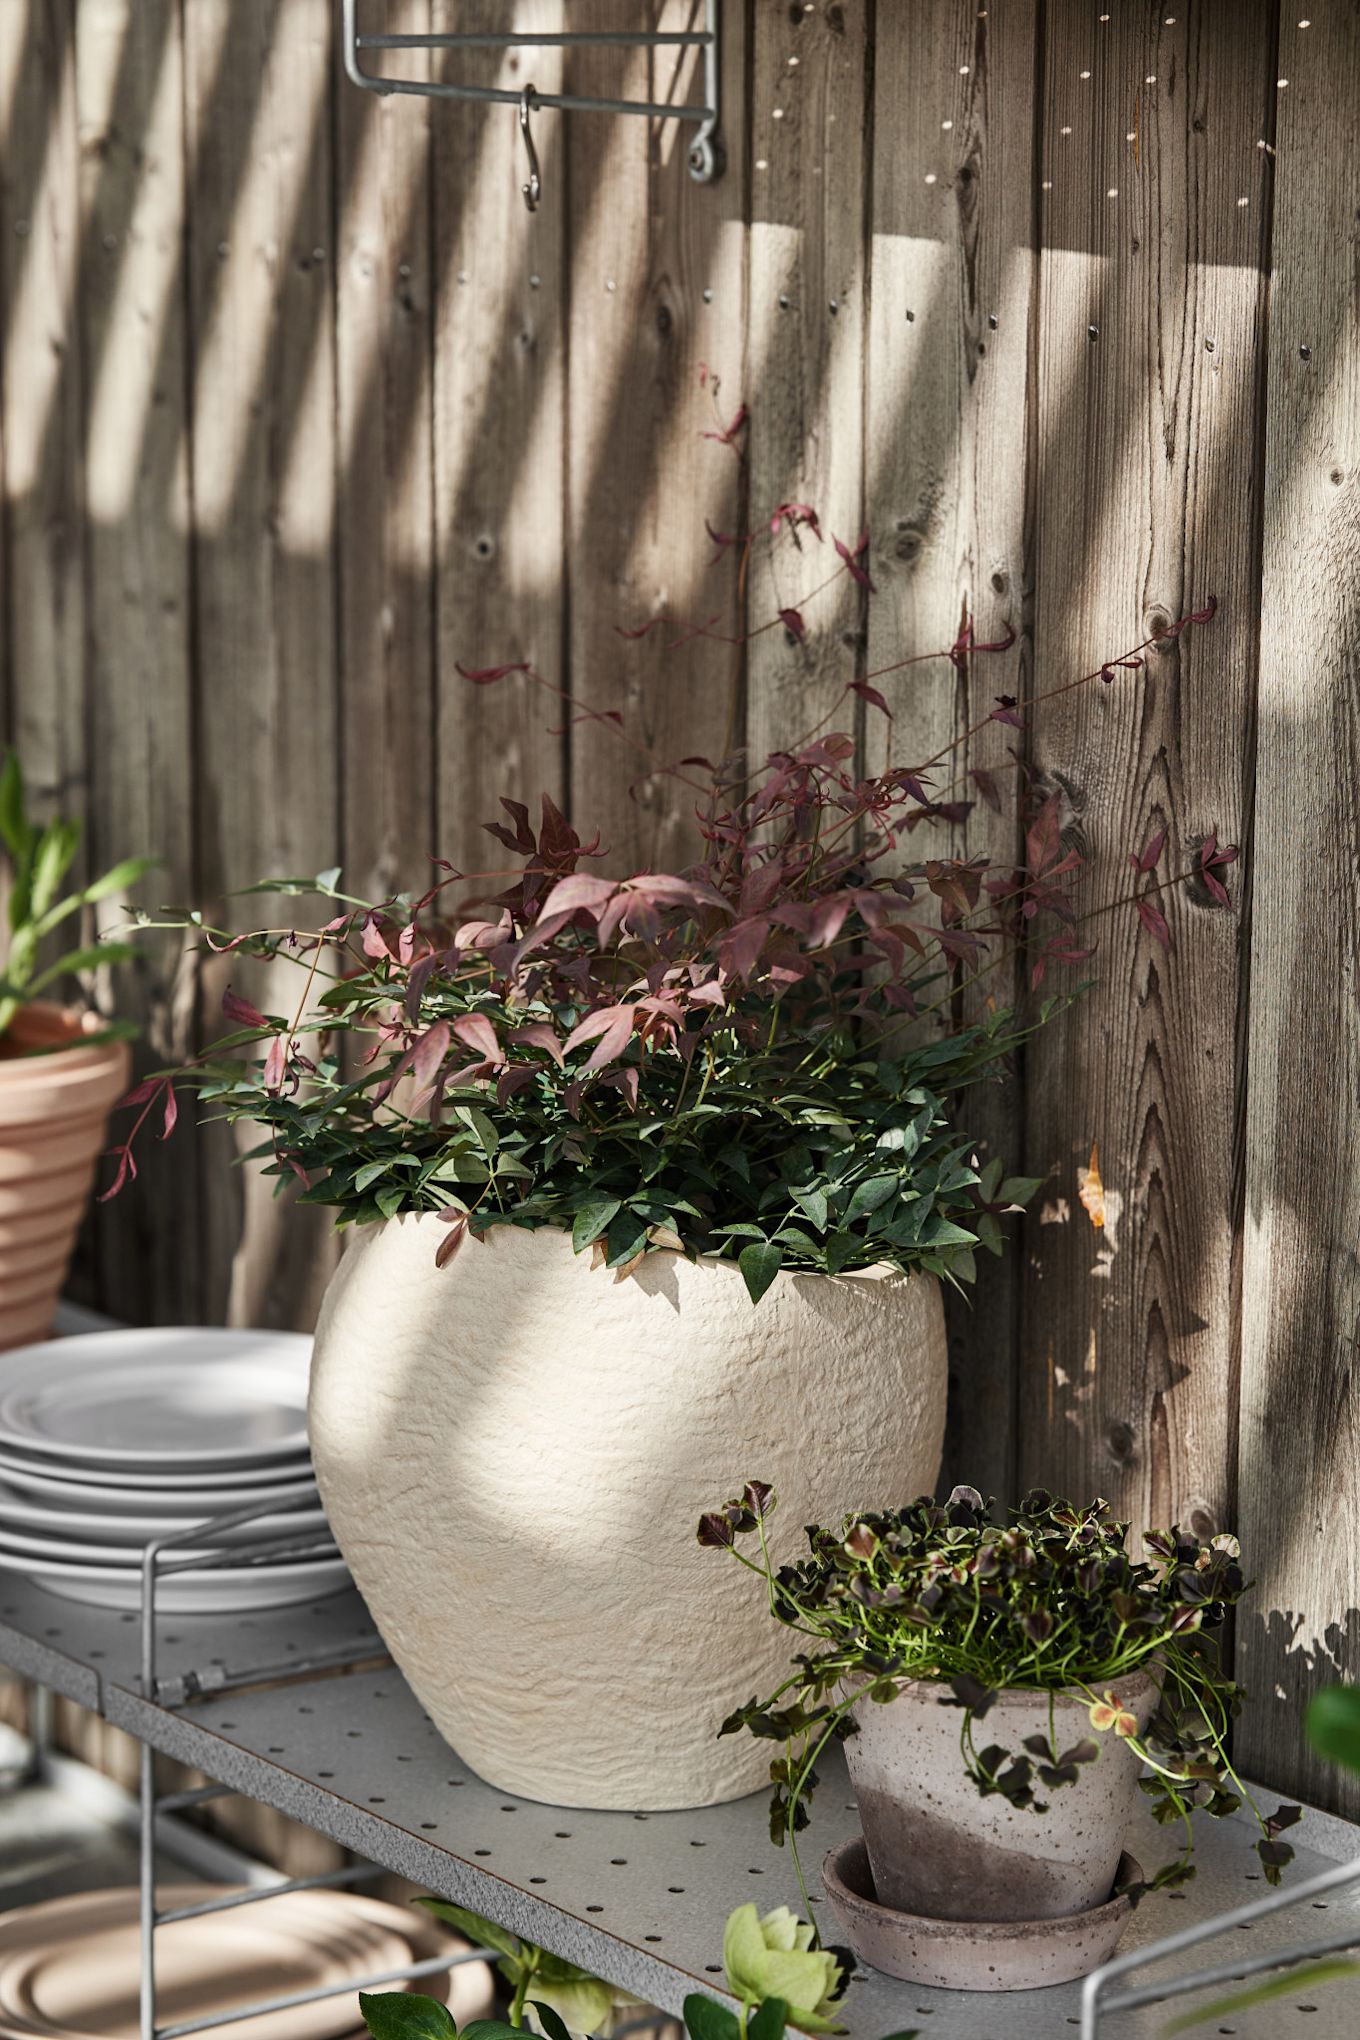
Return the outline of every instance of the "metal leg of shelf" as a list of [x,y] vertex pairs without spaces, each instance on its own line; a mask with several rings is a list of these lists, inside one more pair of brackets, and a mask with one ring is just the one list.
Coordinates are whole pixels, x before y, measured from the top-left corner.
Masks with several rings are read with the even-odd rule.
[[1360,1928],[1352,1928],[1342,1937],[1228,1963],[1107,1997],[1102,1994],[1118,1977],[1306,1899],[1360,1881],[1360,1861],[1338,1864],[1292,1888],[1287,1887],[1116,1958],[1085,1977],[1081,2001],[1081,2040],[1098,2040],[1102,2015],[1112,2015],[1273,1968],[1285,1969],[1313,1957],[1360,1943]]
[[154,1753],[149,1743],[142,1742],[139,1752],[140,1818],[139,1837],[140,2040],[156,2040],[156,1997],[154,1932],[156,1923],[155,1906],[155,1798]]

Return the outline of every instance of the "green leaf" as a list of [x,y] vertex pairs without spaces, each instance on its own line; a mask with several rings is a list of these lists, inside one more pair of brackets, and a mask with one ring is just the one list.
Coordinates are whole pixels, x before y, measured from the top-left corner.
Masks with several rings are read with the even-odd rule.
[[825,1231],[828,1218],[828,1201],[824,1190],[817,1188],[797,1190],[793,1193],[797,1202],[812,1224],[820,1231]]
[[622,1207],[622,1200],[614,1197],[594,1197],[586,1201],[576,1214],[572,1227],[573,1250],[579,1253],[589,1246],[607,1230],[612,1220]]
[[462,2040],[526,2040],[523,2029],[516,2029],[506,2022],[495,2019],[471,2020],[462,2028]]
[[74,860],[80,841],[81,829],[78,823],[57,818],[49,823],[39,839],[33,854],[31,890],[31,914],[40,921],[52,904],[58,887]]
[[1024,1206],[1033,1197],[1042,1186],[1044,1178],[1013,1177],[1005,1180],[1000,1187],[999,1199],[988,1199],[988,1201],[998,1201]]
[[405,1185],[398,1183],[389,1185],[375,1193],[375,1200],[380,1211],[385,1219],[391,1219],[406,1203],[408,1193]]
[[135,856],[123,860],[84,888],[81,897],[85,903],[93,903],[130,888],[157,866],[160,860],[150,856]]
[[789,2008],[785,2000],[777,1997],[765,1999],[749,2018],[747,2029],[748,2040],[781,2040],[789,2018]]
[[875,1176],[862,1182],[855,1189],[845,1215],[845,1223],[850,1223],[857,1217],[873,1212],[890,1199],[900,1186],[900,1178],[897,1174]]
[[427,1996],[409,1992],[373,1994],[360,1992],[358,2001],[360,2012],[369,2033],[377,2040],[457,2040],[458,2028],[446,2006]]
[[66,953],[32,979],[28,988],[30,996],[36,996],[47,986],[61,977],[116,964],[129,960],[136,954],[135,947],[127,942],[98,943]]
[[531,2002],[548,2040],[572,2040],[571,2033],[555,2007],[534,1998]]
[[1360,1685],[1349,1684],[1327,1687],[1317,1693],[1309,1705],[1305,1720],[1307,1738],[1318,1753],[1356,1775],[1360,1775]]
[[826,1243],[826,1258],[827,1272],[832,1275],[839,1274],[861,1243],[850,1233],[838,1229],[830,1234]]
[[413,1903],[453,1926],[476,1946],[490,1948],[514,1961],[522,1955],[522,1944],[515,1935],[491,1921],[451,1902],[431,1897],[422,1897]]
[[23,775],[17,752],[11,749],[6,754],[0,773],[0,835],[13,858],[18,860],[26,857],[31,844],[32,828],[27,818]]
[[740,2028],[736,2015],[730,2008],[701,1993],[689,1993],[683,2001],[683,2014],[685,2025],[692,2040],[739,2040]]
[[771,1243],[753,1243],[742,1250],[738,1264],[753,1303],[758,1303],[773,1282],[782,1264],[782,1253],[779,1247]]

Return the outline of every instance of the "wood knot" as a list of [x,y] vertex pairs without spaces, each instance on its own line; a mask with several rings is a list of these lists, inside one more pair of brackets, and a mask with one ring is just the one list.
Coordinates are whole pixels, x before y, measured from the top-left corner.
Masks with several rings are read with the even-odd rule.
[[1129,1425],[1123,1422],[1115,1422],[1108,1427],[1105,1436],[1106,1447],[1112,1459],[1117,1463],[1127,1463],[1133,1455],[1135,1442],[1133,1433]]

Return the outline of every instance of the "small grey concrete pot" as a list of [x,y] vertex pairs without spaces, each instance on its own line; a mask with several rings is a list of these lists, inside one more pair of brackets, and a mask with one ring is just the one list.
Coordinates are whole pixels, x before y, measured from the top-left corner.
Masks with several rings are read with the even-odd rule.
[[[914,1681],[886,1705],[864,1701],[854,1709],[858,1730],[845,1746],[878,1902],[904,1913],[971,1922],[1054,1919],[1090,1910],[1109,1900],[1136,1797],[1140,1763],[1124,1741],[1109,1733],[1097,1737],[1102,1754],[1079,1770],[1078,1781],[1047,1793],[1047,1812],[1016,1808],[1001,1794],[982,1796],[965,1770],[960,1749],[963,1710],[939,1702],[948,1689],[941,1681]],[[1001,1694],[975,1729],[974,1741],[1021,1751],[1025,1737],[1051,1733],[1059,1751],[1092,1734],[1085,1695],[1013,1689]],[[1158,1690],[1147,1674],[1136,1671],[1110,1688],[1144,1729],[1157,1705]]]

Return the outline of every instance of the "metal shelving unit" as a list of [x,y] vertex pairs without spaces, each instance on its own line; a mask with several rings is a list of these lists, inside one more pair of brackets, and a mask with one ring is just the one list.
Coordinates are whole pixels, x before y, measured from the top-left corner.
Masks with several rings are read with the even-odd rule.
[[[568,1811],[514,1798],[477,1778],[450,1751],[390,1663],[356,1594],[242,1618],[164,1617],[157,1622],[156,1657],[162,1697],[149,1701],[140,1690],[139,1620],[60,1600],[16,1575],[0,1572],[0,1663],[89,1706],[145,1743],[302,1822],[376,1863],[493,1919],[673,2013],[696,1987],[722,1996],[720,1944],[723,1921],[738,1902],[797,1903],[789,1861],[768,1842],[763,1795],[712,1810],[647,1815]],[[854,1981],[844,2012],[853,2040],[918,2028],[930,2040],[1049,2040],[1080,2027],[1080,1988],[981,1996],[922,1989],[867,1971]],[[1263,1893],[1250,1827],[1241,1818],[1200,1825],[1199,1875],[1182,1898],[1151,1901],[1137,1912],[1125,1944],[1129,1949]],[[1315,2040],[1352,2040],[1357,2002],[1344,1986],[1324,1986],[1232,2021],[1242,2040],[1307,2032]],[[1295,1832],[1297,1881],[1357,1854],[1354,1827],[1312,1811]],[[839,1757],[827,1765],[807,1849],[809,1870],[856,1822]],[[1284,1912],[1241,1929],[1244,1959],[1297,1944],[1301,1920]],[[1360,1925],[1360,1891],[1353,1887],[1317,1902],[1317,1938]],[[1167,2014],[1153,2004],[1102,2022],[1112,2040],[1158,2034]],[[1168,1848],[1167,1834],[1151,1827],[1133,1848],[1149,1864]],[[1168,1979],[1194,1965],[1193,1949],[1168,1964]],[[180,1701],[209,1678],[218,1689]]]

